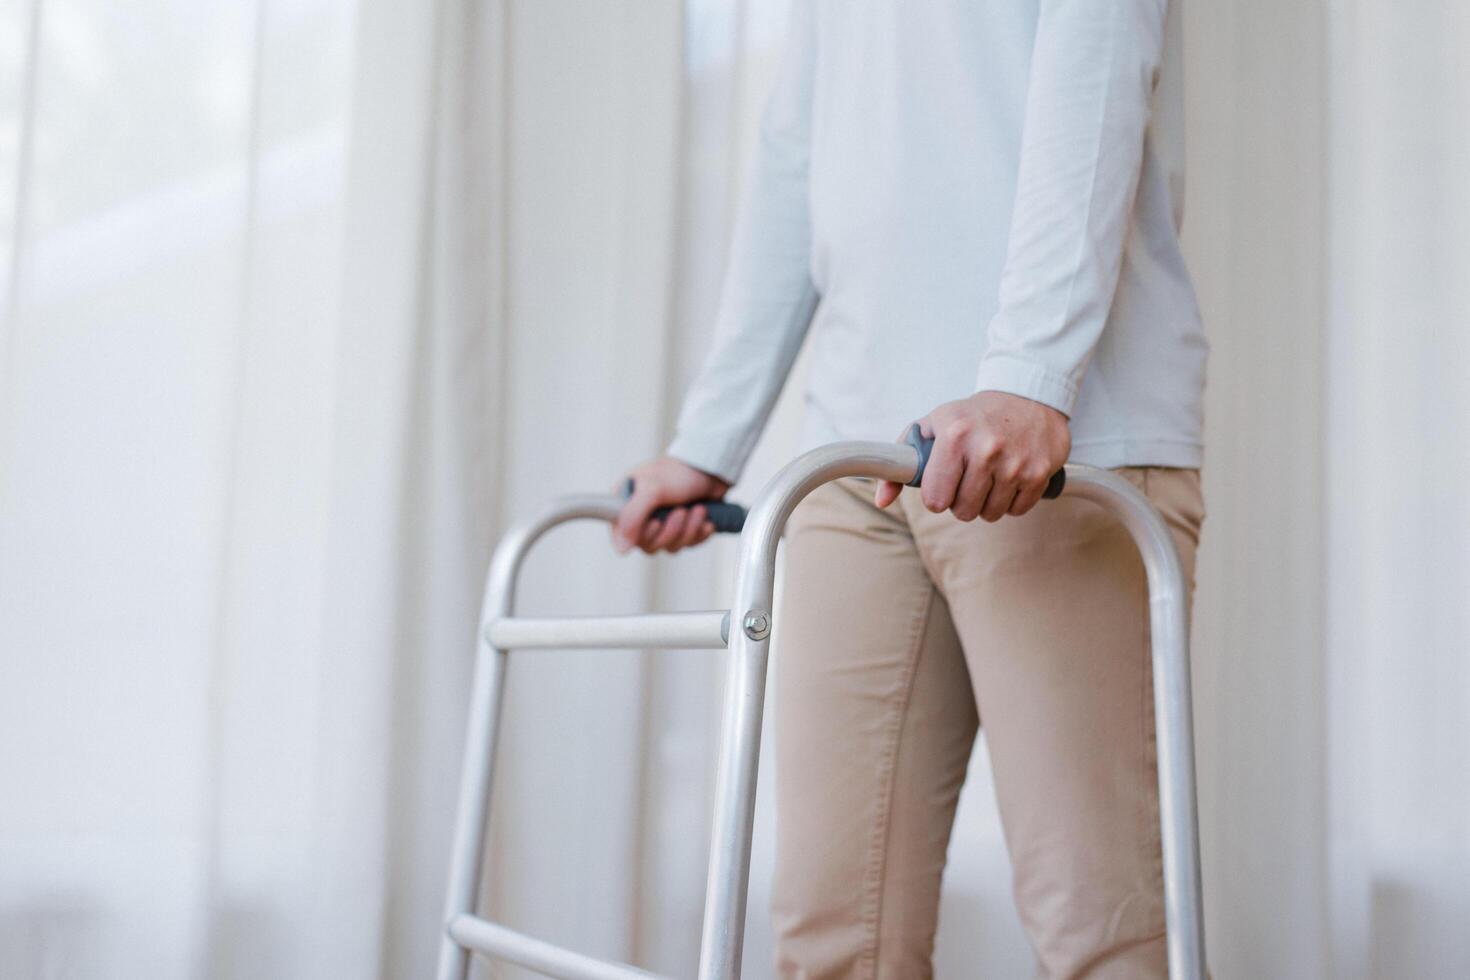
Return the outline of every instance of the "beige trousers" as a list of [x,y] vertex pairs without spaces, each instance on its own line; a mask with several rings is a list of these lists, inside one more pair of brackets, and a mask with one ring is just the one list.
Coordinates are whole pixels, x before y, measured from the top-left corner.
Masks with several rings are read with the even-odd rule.
[[[1146,588],[1141,561],[1125,529],[1094,504],[1073,499],[1043,502],[1024,518],[968,523],[928,512],[911,490],[886,512],[872,506],[872,481],[852,479],[826,485],[799,507],[787,531],[786,584],[775,663],[777,858],[773,903],[779,976],[804,980],[919,980],[930,976],[941,879],[956,805],[979,724],[985,725],[1002,821],[1014,869],[1013,893],[1044,978],[1132,980],[1167,977]],[[1145,493],[1170,525],[1190,583],[1203,511],[1198,471],[1134,467],[1118,471]]]

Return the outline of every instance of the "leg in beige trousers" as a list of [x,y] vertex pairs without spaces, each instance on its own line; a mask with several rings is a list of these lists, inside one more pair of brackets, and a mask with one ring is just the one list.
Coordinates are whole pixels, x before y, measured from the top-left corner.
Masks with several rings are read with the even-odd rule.
[[[1141,980],[1167,976],[1146,592],[1142,563],[1125,529],[1098,507],[1077,499],[1044,502],[1026,517],[968,524],[927,512],[913,492],[884,512],[871,505],[872,481],[846,480],[820,488],[797,511],[787,533],[786,587],[775,662],[777,858],[773,903],[779,976],[796,980],[920,980],[930,976],[942,873],[955,809],[978,725],[985,724],[1004,831],[1014,866],[1014,896],[1043,977],[1059,980]],[[1189,580],[1203,512],[1197,471],[1133,467],[1118,471],[1142,490],[1167,519]]]

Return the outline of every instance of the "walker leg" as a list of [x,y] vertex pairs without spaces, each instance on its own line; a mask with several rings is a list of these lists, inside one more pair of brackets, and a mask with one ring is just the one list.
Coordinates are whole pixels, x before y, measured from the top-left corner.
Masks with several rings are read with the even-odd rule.
[[1169,596],[1157,596],[1152,603],[1153,663],[1161,831],[1164,869],[1168,956],[1171,977],[1183,980],[1205,980],[1202,897],[1195,777],[1189,651],[1181,578],[1178,590]]
[[[726,674],[726,687],[703,928],[698,980],[736,980],[740,975],[759,756],[769,642],[767,638],[754,639],[732,622],[730,656]],[[769,632],[769,613],[765,625],[764,634]]]
[[[474,914],[482,868],[485,830],[489,806],[502,693],[507,655],[481,638],[477,652],[449,877],[444,923],[452,923],[459,914]],[[465,980],[471,954],[445,932],[442,938],[436,976],[438,980]]]
[[699,971],[698,980],[738,980],[741,970],[750,857],[778,543],[784,525],[798,503],[817,486],[846,475],[866,475],[906,482],[914,475],[915,457],[911,448],[890,443],[839,443],[812,450],[784,468],[772,479],[745,521],[735,599],[730,612],[730,649]]
[[1131,534],[1143,560],[1148,583],[1153,673],[1168,960],[1170,980],[1205,980],[1204,927],[1195,778],[1186,583],[1169,528],[1147,499],[1128,481],[1109,471],[1068,465],[1065,495],[1097,502],[1119,518]]

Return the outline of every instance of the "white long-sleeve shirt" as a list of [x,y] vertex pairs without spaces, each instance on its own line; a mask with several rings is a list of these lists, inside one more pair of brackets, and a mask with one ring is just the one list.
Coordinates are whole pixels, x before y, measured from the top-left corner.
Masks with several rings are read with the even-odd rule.
[[1179,242],[1183,154],[1179,4],[1161,0],[795,0],[786,52],[766,112],[723,291],[712,350],[684,405],[670,454],[729,480],[738,477],[809,328],[814,332],[803,446],[841,439],[894,439],[907,424],[944,402],[984,390],[1006,391],[1042,402],[1070,415],[1074,461],[1100,465],[1200,466],[1201,402],[1207,346]]

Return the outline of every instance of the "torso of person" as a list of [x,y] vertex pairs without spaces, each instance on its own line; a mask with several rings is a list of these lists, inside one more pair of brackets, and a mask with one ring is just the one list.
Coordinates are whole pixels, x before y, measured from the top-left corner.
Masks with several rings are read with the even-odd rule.
[[[995,316],[1011,227],[1038,7],[1037,0],[816,0],[817,47],[812,114],[811,178],[812,278],[821,297],[814,320],[803,442],[807,447],[836,439],[890,439],[937,404],[974,393],[976,368],[987,348],[986,324]],[[1072,416],[1073,460],[1098,465],[1200,465],[1203,374],[1208,346],[1178,240],[1183,190],[1182,94],[1177,17],[1171,18],[1122,266],[1106,329],[1094,350]]]
[[[1066,367],[1037,378],[1038,390],[1066,389],[1075,461],[1102,466],[1200,466],[1206,340],[1180,243],[1183,184],[1182,65],[1178,2],[1102,3],[1086,0],[792,0],[806,5],[807,65],[789,71],[774,111],[796,119],[803,136],[806,260],[815,295],[803,447],[843,439],[891,439],[938,404],[976,392],[978,369],[993,345],[1020,336]],[[722,316],[739,339],[719,345],[680,422],[687,457],[741,459],[733,433],[751,382],[740,362],[764,355],[756,333],[769,281],[769,241],[751,241],[733,264]],[[1072,32],[1048,45],[1038,44],[1046,6],[1082,11],[1137,8],[1137,23],[1087,12],[1061,26]],[[753,192],[774,198],[785,173],[775,165],[752,179]],[[758,202],[748,235],[774,238]],[[1024,383],[1027,363],[1021,357],[997,369]],[[1140,47],[1149,53],[1148,79],[1132,66]],[[1044,69],[1046,83],[1038,93],[1033,77]]]

